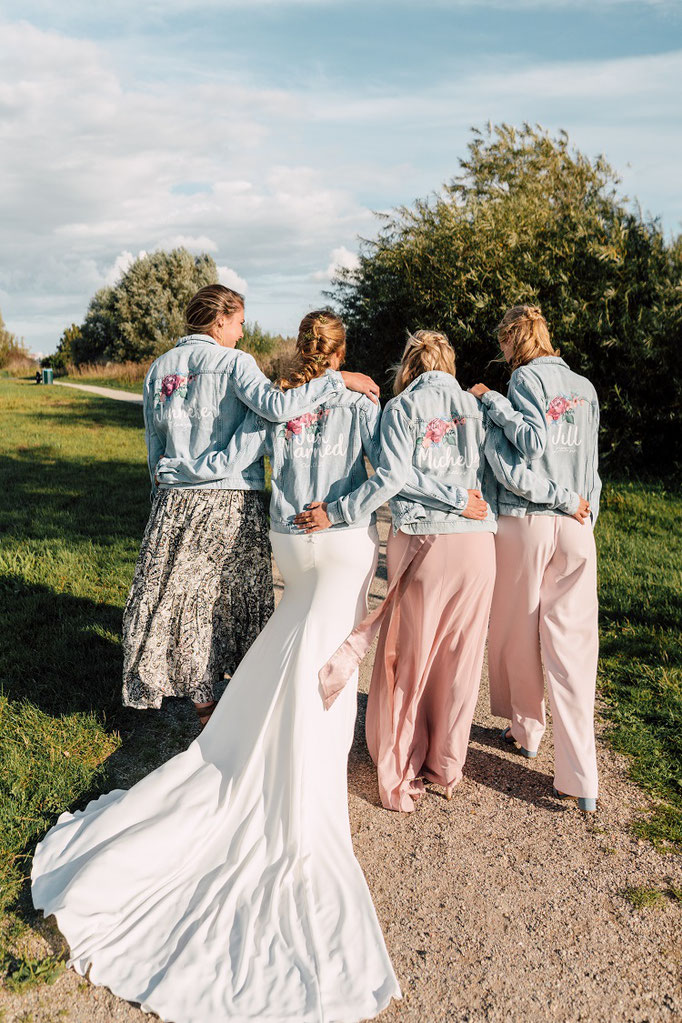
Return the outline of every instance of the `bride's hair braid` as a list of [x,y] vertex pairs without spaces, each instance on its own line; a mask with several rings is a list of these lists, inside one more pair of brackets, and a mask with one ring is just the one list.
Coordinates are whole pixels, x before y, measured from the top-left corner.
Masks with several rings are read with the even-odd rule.
[[292,367],[287,377],[279,380],[279,387],[284,390],[300,386],[321,375],[329,368],[331,357],[340,352],[342,362],[345,355],[346,341],[345,328],[340,318],[330,310],[316,310],[307,314],[300,323],[296,346],[296,353]]

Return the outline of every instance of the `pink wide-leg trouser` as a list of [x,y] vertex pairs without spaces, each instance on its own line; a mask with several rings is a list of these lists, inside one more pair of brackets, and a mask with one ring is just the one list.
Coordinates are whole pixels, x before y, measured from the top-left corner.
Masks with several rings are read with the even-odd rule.
[[555,754],[555,788],[572,796],[597,798],[598,786],[594,730],[594,706],[598,651],[598,614],[595,543],[591,526],[566,516],[532,515],[524,517],[500,516],[495,543],[497,569],[488,640],[491,713],[511,720],[511,734],[526,750],[537,751],[546,726],[543,669],[544,664],[553,719]]
[[[385,808],[409,812],[424,789],[423,778],[445,786],[460,782],[479,688],[495,569],[495,549],[492,533],[437,534],[402,595],[391,606],[382,623],[367,705],[366,734],[369,751],[377,766],[380,795]],[[400,533],[388,536],[387,561],[389,587],[406,556],[418,551],[425,537]]]

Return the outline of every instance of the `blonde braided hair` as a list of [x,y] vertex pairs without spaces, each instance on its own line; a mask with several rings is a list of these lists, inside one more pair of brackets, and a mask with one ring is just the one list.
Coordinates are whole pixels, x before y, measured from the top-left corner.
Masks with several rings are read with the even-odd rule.
[[393,367],[395,373],[393,389],[395,395],[399,394],[421,374],[431,371],[440,371],[455,376],[455,353],[445,333],[429,330],[418,330],[413,333],[408,332],[408,339],[400,363]]
[[311,380],[322,375],[330,365],[330,361],[334,354],[340,353],[342,363],[345,356],[346,344],[346,331],[341,319],[330,310],[316,310],[307,314],[300,323],[296,346],[296,353],[292,367],[287,377],[279,380],[278,385],[284,391],[307,383]]
[[513,370],[528,363],[533,359],[542,356],[558,356],[561,352],[552,346],[547,323],[539,307],[523,305],[513,307],[506,312],[497,328],[499,345],[511,344],[511,354],[509,362]]

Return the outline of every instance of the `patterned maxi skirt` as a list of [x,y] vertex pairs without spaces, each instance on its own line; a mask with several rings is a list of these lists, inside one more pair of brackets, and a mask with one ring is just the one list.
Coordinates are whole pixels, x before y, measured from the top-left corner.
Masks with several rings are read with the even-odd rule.
[[257,491],[213,489],[170,489],[157,492],[142,543],[129,596],[123,615],[123,704],[137,708],[160,708],[163,697],[189,696],[194,703],[206,703],[214,699],[214,686],[226,673],[231,675],[273,612],[274,600],[268,518],[263,495]]

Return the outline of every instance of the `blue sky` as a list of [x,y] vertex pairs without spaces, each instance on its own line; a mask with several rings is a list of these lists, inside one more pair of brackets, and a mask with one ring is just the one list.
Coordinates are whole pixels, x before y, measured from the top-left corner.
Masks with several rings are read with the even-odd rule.
[[566,129],[575,145],[592,156],[603,152],[623,178],[622,190],[663,223],[670,236],[682,230],[682,130],[682,2],[626,0],[386,0],[136,0],[113,0],[105,6],[77,0],[58,6],[50,0],[4,0],[0,23],[0,308],[7,324],[37,352],[53,351],[63,327],[82,319],[93,291],[116,278],[139,252],[181,244],[213,255],[223,280],[246,291],[248,317],[275,331],[294,332],[302,313],[318,303],[335,265],[352,265],[359,237],[376,233],[374,212],[429,194],[456,173],[473,124],[539,122],[551,131]]

